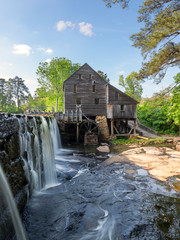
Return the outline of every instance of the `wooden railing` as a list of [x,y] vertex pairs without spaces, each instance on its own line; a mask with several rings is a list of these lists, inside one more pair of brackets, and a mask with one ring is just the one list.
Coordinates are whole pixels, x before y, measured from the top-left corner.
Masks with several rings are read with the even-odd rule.
[[54,113],[54,115],[56,119],[56,120],[64,122],[68,122],[73,123],[82,122],[82,111],[80,110],[74,110],[76,111],[70,110],[72,111],[66,111],[63,113]]
[[[36,115],[43,114],[41,115],[46,114],[54,114],[54,110],[53,106],[29,106],[28,110],[25,110],[24,114],[29,115]],[[49,111],[48,109],[49,107]]]

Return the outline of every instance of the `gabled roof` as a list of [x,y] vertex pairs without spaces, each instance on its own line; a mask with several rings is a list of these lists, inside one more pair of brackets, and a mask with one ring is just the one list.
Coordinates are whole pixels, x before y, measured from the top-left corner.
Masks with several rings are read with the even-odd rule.
[[103,82],[107,85],[108,85],[112,88],[117,92],[118,92],[122,95],[123,95],[127,98],[132,102],[136,104],[140,103],[139,102],[129,96],[115,87],[111,85],[112,84],[106,82],[95,70],[86,63],[83,65],[77,70],[72,74],[71,75],[71,76],[66,79],[63,84],[64,86],[64,83],[68,81],[71,77],[77,73],[78,71],[87,66],[89,68],[97,75],[98,75]]
[[116,90],[115,91],[120,93],[120,94],[125,96],[126,97],[131,101],[137,104],[139,103],[139,102],[128,95],[121,91],[117,88],[110,84],[107,84],[112,88],[114,89],[112,90]]
[[105,84],[109,84],[95,71],[95,70],[86,63],[83,65],[77,70],[72,74],[71,75],[71,76],[66,79],[63,84],[67,81],[81,69],[85,67],[85,66],[89,67],[92,71],[100,77],[102,81],[104,81]]

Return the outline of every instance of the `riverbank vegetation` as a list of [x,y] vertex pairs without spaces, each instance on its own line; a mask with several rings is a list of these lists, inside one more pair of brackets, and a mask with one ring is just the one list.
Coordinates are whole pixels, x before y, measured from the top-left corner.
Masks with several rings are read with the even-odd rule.
[[116,145],[123,144],[121,145],[128,144],[126,145],[133,144],[148,145],[155,145],[159,144],[158,145],[167,143],[167,140],[163,138],[148,139],[147,137],[147,139],[135,138],[130,138],[122,137],[124,138],[119,138],[112,140],[112,143]]
[[142,99],[139,105],[138,104],[137,112],[138,118],[142,124],[143,124],[153,129],[159,133],[162,134],[180,135],[180,73],[178,73],[174,78],[174,83],[166,89],[155,94],[152,98]]

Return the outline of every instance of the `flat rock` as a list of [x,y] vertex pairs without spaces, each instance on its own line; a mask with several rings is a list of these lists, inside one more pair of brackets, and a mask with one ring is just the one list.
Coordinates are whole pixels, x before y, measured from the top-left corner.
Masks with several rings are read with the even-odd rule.
[[[138,148],[132,149],[122,152],[122,153],[115,156],[111,157],[103,162],[103,165],[107,165],[117,163],[124,163],[135,164],[147,170],[150,175],[162,181],[166,181],[168,177],[174,177],[172,176],[180,175],[180,152],[169,148],[146,147],[140,147]],[[129,169],[126,173],[130,173],[132,170]]]

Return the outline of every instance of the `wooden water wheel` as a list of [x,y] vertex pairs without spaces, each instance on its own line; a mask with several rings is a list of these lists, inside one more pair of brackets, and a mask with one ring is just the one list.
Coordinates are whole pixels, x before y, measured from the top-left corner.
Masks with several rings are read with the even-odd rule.
[[90,119],[86,119],[85,121],[84,119],[80,126],[80,140],[83,141],[84,141],[85,134],[86,135],[94,135],[98,136],[99,134],[99,130],[98,126],[96,122]]

